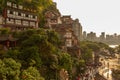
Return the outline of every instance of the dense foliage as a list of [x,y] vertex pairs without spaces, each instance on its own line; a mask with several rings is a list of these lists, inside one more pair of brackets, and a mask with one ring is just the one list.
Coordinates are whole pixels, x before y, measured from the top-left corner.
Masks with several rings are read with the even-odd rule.
[[[61,52],[58,46],[60,44],[60,40],[58,34],[55,31],[52,31],[51,30],[50,31],[48,30],[48,31],[46,31],[42,29],[38,29],[38,30],[32,30],[31,28],[30,30],[22,31],[22,32],[17,32],[17,34],[15,34],[16,32],[13,33],[9,33],[12,34],[14,37],[17,38],[17,46],[16,47],[12,47],[5,51],[3,54],[1,54],[1,59],[3,59],[3,62],[5,58],[7,59],[8,58],[8,59],[10,58],[13,59],[13,61],[16,61],[21,65],[20,67],[18,66],[19,67],[19,71],[21,72],[21,75],[24,74],[25,76],[22,76],[22,78],[26,78],[22,80],[29,80],[33,78],[37,78],[37,77],[34,76],[34,74],[33,75],[31,74],[31,75],[29,75],[29,72],[28,72],[30,69],[33,69],[34,70],[34,68],[38,70],[40,73],[39,74],[41,73],[41,76],[43,76],[46,80],[55,79],[59,78],[59,72],[62,68],[64,69],[70,73],[71,73],[71,69],[72,69],[72,59],[71,59],[71,56],[68,53],[63,53],[63,52]],[[38,78],[39,78],[39,76],[36,71],[36,76],[38,75]],[[0,51],[4,50],[4,48],[1,49]],[[33,73],[33,71],[30,72],[30,73]],[[21,78],[19,75],[18,78]],[[1,47],[4,47],[1,45]],[[1,66],[2,66],[2,63],[1,63]],[[34,67],[34,68],[31,68],[31,67]],[[36,79],[36,80],[39,80],[39,79]],[[43,79],[40,79],[40,80],[43,80]],[[0,74],[1,77],[2,75]],[[4,68],[6,68],[5,66]],[[10,75],[10,73],[8,73]],[[10,78],[13,79],[13,78]]]
[[[100,55],[106,56],[111,55],[113,54],[114,50],[115,49],[111,48],[107,45],[103,43],[99,42],[85,41],[81,41],[80,44],[81,50],[82,56],[81,54],[82,58],[83,59],[84,59],[86,64],[88,65],[92,65],[96,66],[99,65],[99,59]],[[110,53],[112,54],[107,54]]]

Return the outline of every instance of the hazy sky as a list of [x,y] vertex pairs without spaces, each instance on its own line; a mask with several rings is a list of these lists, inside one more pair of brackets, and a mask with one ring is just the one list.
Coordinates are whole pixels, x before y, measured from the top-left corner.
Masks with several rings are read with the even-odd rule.
[[78,18],[80,22],[83,27],[83,31],[87,31],[88,32],[92,31],[97,33],[98,36],[101,32],[106,32],[106,34],[113,34],[115,33],[120,34],[120,0],[54,0],[52,1],[57,2],[57,7],[63,16],[64,15],[72,15],[70,16],[74,19]]

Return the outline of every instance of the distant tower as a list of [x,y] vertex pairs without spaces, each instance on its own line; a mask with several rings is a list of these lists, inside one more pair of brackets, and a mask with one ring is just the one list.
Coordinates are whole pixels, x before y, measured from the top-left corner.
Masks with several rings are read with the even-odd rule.
[[83,33],[83,40],[85,40],[87,38],[87,34],[85,30]]
[[105,40],[105,32],[101,32],[100,39],[101,40]]
[[87,40],[94,41],[96,38],[96,33],[92,32],[91,32],[87,34]]
[[79,41],[82,40],[82,26],[79,21],[80,20],[76,19],[73,21],[73,29],[75,34],[78,38]]

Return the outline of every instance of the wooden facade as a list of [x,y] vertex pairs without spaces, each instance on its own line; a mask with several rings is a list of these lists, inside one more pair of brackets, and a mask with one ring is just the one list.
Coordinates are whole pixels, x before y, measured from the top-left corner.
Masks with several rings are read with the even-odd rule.
[[15,47],[16,46],[16,42],[18,39],[13,37],[9,35],[7,35],[1,36],[0,34],[0,45],[2,45],[6,48]]
[[81,53],[80,48],[80,46],[78,45],[80,45],[76,35],[75,36],[74,32],[70,26],[68,28],[67,26],[63,24],[60,24],[55,27],[54,28],[55,31],[58,32],[61,38],[62,41],[63,39],[62,48],[62,49],[70,54],[70,55],[80,58]]
[[45,14],[45,19],[46,21],[45,28],[49,29],[53,29],[51,28],[57,25],[62,23],[61,20],[61,14],[59,13],[53,12],[55,11],[47,11]]
[[77,21],[72,19],[70,15],[66,15],[64,16],[58,15],[60,14],[53,11],[47,11],[45,14],[46,20],[46,24],[45,28],[50,29],[52,29],[59,33],[61,39],[63,43],[61,44],[61,48],[62,50],[67,52],[73,56],[75,56],[79,58],[80,58],[80,55],[81,53],[79,45],[80,45],[79,42],[80,39],[78,38],[80,38],[79,33],[80,35],[79,31],[80,33],[79,29],[80,30],[79,22],[77,19]]
[[4,20],[3,23],[4,21],[3,25],[4,27],[8,27],[12,30],[24,30],[30,28],[38,28],[38,17],[36,13],[29,9],[30,10],[23,9],[25,8],[21,5],[18,5],[14,3],[10,2],[7,2],[6,6],[3,12],[3,16]]

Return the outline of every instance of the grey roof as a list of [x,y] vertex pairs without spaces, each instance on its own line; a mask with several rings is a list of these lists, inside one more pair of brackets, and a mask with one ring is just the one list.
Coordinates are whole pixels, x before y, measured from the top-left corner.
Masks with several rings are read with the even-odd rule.
[[0,41],[8,41],[6,40],[11,41],[15,41],[19,39],[7,36],[0,36]]

